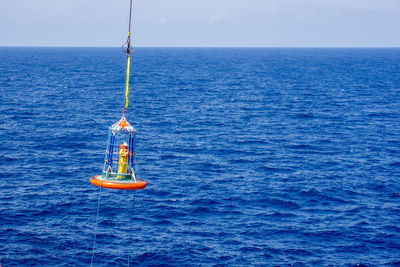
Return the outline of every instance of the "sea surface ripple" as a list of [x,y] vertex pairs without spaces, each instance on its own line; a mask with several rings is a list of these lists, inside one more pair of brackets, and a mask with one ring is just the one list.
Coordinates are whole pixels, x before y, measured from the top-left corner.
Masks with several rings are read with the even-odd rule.
[[[353,266],[400,265],[400,49],[343,49],[137,48],[133,56],[131,101],[126,118],[137,128],[137,153],[138,175],[149,183],[147,188],[137,192],[100,189],[89,184],[89,177],[101,173],[108,127],[120,118],[123,105],[125,57],[117,48],[4,48],[0,49],[0,170],[0,263],[4,266],[89,266],[91,259],[94,233],[97,232],[94,266],[128,266],[128,253],[134,266],[243,266],[294,265],[305,266],[326,265]],[[99,193],[101,198],[97,230],[96,215]]]

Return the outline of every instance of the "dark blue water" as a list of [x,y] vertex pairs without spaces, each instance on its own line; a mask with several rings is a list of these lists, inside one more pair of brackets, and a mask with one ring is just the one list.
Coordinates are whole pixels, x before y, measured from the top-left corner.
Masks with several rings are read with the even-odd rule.
[[[148,182],[148,188],[137,192],[102,189],[94,266],[127,266],[129,252],[132,266],[168,266],[318,265],[400,265],[400,49],[193,49],[137,48],[133,60],[133,90],[126,118],[137,128],[137,153],[138,175]],[[91,259],[99,189],[89,184],[89,177],[100,173],[103,165],[107,128],[120,119],[123,103],[125,57],[118,48],[0,48],[0,171],[0,261],[3,266],[88,266]]]

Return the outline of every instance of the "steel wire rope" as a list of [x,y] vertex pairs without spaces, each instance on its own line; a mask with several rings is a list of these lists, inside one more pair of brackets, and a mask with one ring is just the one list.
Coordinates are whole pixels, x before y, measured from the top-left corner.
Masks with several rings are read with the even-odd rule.
[[[123,43],[122,48],[123,52],[127,54],[127,66],[126,75],[127,73],[126,81],[124,102],[125,102],[123,110],[123,115],[124,115],[128,106],[128,102],[129,102],[128,98],[129,90],[129,79],[130,59],[130,54],[133,53],[133,49],[132,52],[130,47],[131,45],[131,26],[132,14],[133,4],[133,0],[130,0],[130,5],[129,20],[128,35],[127,39],[125,43]],[[126,44],[126,49],[124,49],[124,48]]]

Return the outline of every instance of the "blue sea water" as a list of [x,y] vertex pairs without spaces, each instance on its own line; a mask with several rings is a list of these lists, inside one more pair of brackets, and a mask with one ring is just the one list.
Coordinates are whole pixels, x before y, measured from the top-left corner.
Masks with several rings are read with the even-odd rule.
[[[137,48],[133,57],[132,74],[133,87],[127,118],[137,129],[137,152],[138,176],[149,182],[147,188],[138,192],[100,189],[89,184],[89,177],[100,173],[103,165],[107,128],[120,119],[123,104],[125,57],[118,48],[6,48],[0,49],[0,171],[0,263],[4,266],[88,266],[91,260],[94,236],[97,232],[93,266],[127,266],[129,253],[131,266],[257,266],[284,265],[313,266],[318,265],[355,266],[400,265],[400,49],[297,49],[203,48]],[[100,195],[98,226],[96,230],[96,215]]]

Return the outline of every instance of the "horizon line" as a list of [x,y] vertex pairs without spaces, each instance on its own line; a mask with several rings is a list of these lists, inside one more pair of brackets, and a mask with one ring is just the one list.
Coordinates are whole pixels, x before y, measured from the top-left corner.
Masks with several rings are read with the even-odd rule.
[[[400,46],[135,46],[132,48],[275,48],[331,48],[400,48]],[[32,45],[34,46],[26,45],[0,45],[0,48],[120,48],[120,46],[88,46],[84,45],[80,46],[61,46],[57,45],[51,46],[43,45]]]

